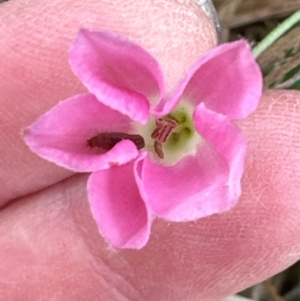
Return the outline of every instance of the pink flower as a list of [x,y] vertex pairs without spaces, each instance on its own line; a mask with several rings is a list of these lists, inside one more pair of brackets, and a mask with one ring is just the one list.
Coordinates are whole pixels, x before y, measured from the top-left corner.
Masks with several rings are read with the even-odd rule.
[[91,172],[87,186],[88,196],[92,213],[102,235],[112,247],[141,249],[148,241],[153,220],[156,216],[169,221],[189,221],[228,210],[235,205],[241,194],[241,180],[247,143],[240,131],[231,121],[247,117],[257,106],[261,95],[262,81],[260,70],[251,53],[249,46],[245,41],[223,44],[205,54],[192,66],[171,94],[165,94],[163,77],[158,62],[146,51],[124,38],[101,32],[93,32],[81,29],[72,47],[69,58],[72,69],[86,87],[90,93],[75,96],[61,102],[43,115],[26,130],[25,141],[32,151],[40,156],[61,166],[80,172]]

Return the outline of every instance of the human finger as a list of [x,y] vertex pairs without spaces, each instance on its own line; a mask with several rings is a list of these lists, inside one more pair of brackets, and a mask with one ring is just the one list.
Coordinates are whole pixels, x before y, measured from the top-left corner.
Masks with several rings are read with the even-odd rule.
[[155,1],[151,0],[133,1],[111,0],[99,1],[94,0],[88,1],[55,0],[50,2],[43,0],[31,1],[20,0],[2,3],[0,7],[0,63],[1,67],[0,72],[0,131],[1,135],[0,156],[1,163],[0,176],[1,181],[0,204],[4,204],[10,200],[44,188],[70,176],[72,173],[43,160],[32,154],[23,141],[23,130],[39,116],[60,101],[85,90],[77,78],[72,74],[67,57],[70,45],[80,27],[108,31],[124,35],[145,48],[160,61],[169,90],[195,60],[216,43],[216,34],[213,24],[194,1]]
[[109,248],[99,234],[89,209],[85,189],[87,176],[81,175],[68,179],[53,186],[7,205],[0,213],[0,258],[3,262],[0,266],[0,289],[3,300],[107,300],[113,301],[126,300],[134,301],[183,300],[217,301],[224,296],[237,292],[278,272],[299,259],[300,255],[299,232],[300,228],[299,181],[299,165],[294,163],[299,161],[299,91],[266,91],[263,96],[259,108],[245,120],[239,124],[248,140],[248,149],[242,196],[238,204],[228,212],[211,216],[194,222],[184,223],[170,223],[157,219],[154,223],[149,243],[141,250],[118,250]]

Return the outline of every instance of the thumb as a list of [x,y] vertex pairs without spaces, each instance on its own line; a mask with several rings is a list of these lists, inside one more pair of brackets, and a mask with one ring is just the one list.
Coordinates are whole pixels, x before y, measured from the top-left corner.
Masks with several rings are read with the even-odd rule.
[[163,70],[168,87],[171,88],[193,62],[216,43],[216,35],[213,24],[194,1],[158,1],[146,0],[138,1],[106,0],[102,1],[46,0],[16,0],[0,4],[0,79],[0,131],[1,135],[0,156],[1,167],[0,172],[1,185],[0,196],[0,206],[12,199],[34,192],[53,184],[69,176],[71,172],[58,167],[39,158],[30,152],[23,142],[22,130],[59,101],[86,90],[73,74],[68,64],[68,51],[71,43],[80,27],[108,31],[124,35],[142,46],[158,59]]

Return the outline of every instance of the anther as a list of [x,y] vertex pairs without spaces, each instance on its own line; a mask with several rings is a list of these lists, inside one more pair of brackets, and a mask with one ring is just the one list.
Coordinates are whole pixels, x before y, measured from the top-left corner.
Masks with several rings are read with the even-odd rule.
[[154,149],[157,155],[162,159],[164,159],[164,154],[162,148],[162,143],[161,143],[157,141],[155,141],[154,144]]
[[174,129],[177,127],[178,123],[176,120],[172,119],[164,119],[160,118],[156,120],[156,127],[152,134],[151,133],[151,138],[155,140],[154,145],[154,149],[158,156],[163,159],[164,157],[163,151],[162,149],[162,145],[169,137]]

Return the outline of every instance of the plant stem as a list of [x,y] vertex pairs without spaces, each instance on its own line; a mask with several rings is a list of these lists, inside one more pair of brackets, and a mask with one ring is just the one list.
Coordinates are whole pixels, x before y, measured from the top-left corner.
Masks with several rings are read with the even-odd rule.
[[287,31],[300,21],[300,10],[298,10],[298,11],[284,21],[280,24],[273,30],[253,49],[253,53],[256,58],[259,56],[281,36]]

